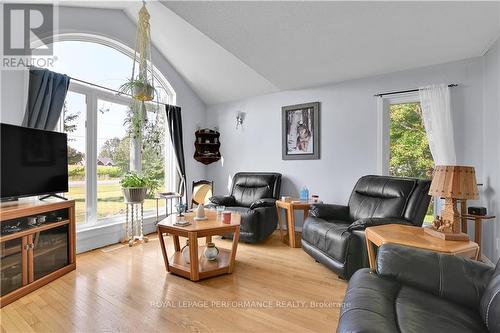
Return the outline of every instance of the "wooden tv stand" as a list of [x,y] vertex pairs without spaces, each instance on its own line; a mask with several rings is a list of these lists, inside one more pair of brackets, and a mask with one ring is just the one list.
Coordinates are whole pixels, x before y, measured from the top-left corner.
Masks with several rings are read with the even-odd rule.
[[[76,268],[76,246],[75,204],[74,200],[32,201],[21,200],[17,202],[6,202],[0,204],[0,294],[0,308],[54,280]],[[44,215],[47,221],[30,225],[28,217],[36,217]]]

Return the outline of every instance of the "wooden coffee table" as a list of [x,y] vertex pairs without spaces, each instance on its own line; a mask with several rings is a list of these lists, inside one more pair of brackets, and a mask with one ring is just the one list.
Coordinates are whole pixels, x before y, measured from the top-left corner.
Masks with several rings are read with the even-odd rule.
[[379,226],[370,227],[365,230],[365,235],[367,247],[370,266],[371,269],[376,269],[376,261],[375,246],[379,246],[390,243],[434,251],[451,255],[460,256],[477,260],[479,251],[479,246],[475,242],[469,241],[455,241],[445,240],[431,236],[425,233],[422,227],[393,224]]
[[[183,227],[173,225],[174,222],[180,219],[176,214],[171,215],[157,225],[157,230],[161,248],[166,268],[168,272],[196,281],[207,278],[233,272],[237,248],[239,239],[240,223],[240,215],[237,213],[232,213],[231,224],[223,224],[214,211],[205,211],[209,220],[197,221],[193,221],[194,213],[188,213],[182,218],[191,222],[190,225]],[[230,232],[234,233],[231,250],[219,248],[219,254],[216,260],[212,261],[207,260],[203,255],[204,246],[198,246],[198,238],[205,237],[207,243],[212,241],[212,236],[217,235],[222,235]],[[185,237],[189,240],[190,260],[190,264],[186,263],[181,252],[179,237]],[[167,233],[171,235],[173,239],[175,252],[169,259],[167,255],[163,233]]]

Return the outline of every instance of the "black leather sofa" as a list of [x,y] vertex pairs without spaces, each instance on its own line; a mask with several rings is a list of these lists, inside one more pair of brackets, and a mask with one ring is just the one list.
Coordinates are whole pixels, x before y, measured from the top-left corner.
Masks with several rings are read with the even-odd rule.
[[369,332],[373,333],[408,332],[447,332],[451,333],[468,332],[500,332],[500,260],[494,268],[480,262],[438,253],[390,244],[380,246],[377,258],[377,272],[372,272],[368,269],[361,269],[354,274],[349,282],[339,320],[337,332]]
[[[273,233],[277,226],[277,213],[275,205],[275,201],[279,198],[281,183],[281,174],[277,173],[267,173],[241,172],[235,174],[232,181],[232,187],[230,195],[226,196],[215,196],[209,199],[213,205],[222,205],[241,214],[240,241],[253,243],[265,240],[270,235]],[[226,238],[231,238],[233,234],[223,236]]]
[[429,205],[430,197],[428,193],[431,181],[418,179],[369,175],[359,179],[352,192],[347,206],[327,204],[320,204],[312,205],[309,216],[304,222],[301,241],[303,250],[320,262],[338,274],[339,278],[348,279],[358,268],[369,267],[364,231],[365,227],[387,224],[400,224],[421,226]]

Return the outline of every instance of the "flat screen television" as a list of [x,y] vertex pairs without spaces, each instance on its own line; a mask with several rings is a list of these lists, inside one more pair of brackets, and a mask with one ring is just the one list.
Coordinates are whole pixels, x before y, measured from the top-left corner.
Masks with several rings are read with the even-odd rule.
[[0,196],[2,201],[15,199],[21,197],[68,192],[67,134],[29,128],[0,123],[0,139],[1,143],[0,160]]

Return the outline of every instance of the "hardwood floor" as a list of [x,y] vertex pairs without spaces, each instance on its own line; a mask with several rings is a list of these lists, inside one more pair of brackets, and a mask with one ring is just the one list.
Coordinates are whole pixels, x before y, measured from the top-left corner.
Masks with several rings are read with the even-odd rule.
[[[339,312],[347,284],[330,271],[307,255],[299,248],[290,248],[281,243],[276,235],[264,243],[255,245],[239,243],[235,273],[195,282],[166,273],[158,240],[151,235],[150,243],[132,247],[116,245],[78,255],[76,270],[9,305],[0,310],[2,332],[118,332],[283,332],[332,332],[336,330]],[[228,240],[214,239],[217,246],[229,248],[232,243]],[[171,237],[166,237],[167,249],[171,255],[173,249]]]

